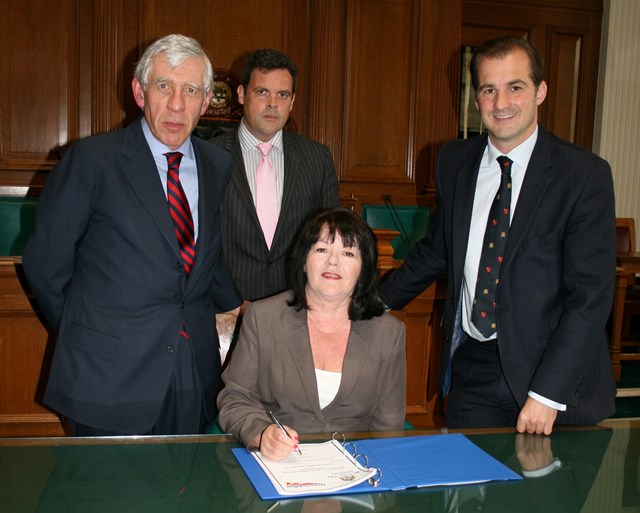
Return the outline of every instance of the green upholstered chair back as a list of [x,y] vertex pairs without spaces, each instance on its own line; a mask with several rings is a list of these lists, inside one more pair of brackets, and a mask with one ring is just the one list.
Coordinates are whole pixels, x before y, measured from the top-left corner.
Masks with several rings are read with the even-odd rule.
[[362,205],[361,214],[363,218],[371,228],[391,229],[399,231],[400,235],[391,241],[394,252],[394,258],[402,260],[406,258],[414,244],[426,235],[429,229],[430,215],[430,208],[425,205],[399,205],[393,208],[389,205],[377,205],[368,204]]
[[0,196],[0,256],[22,256],[26,243],[33,232],[35,225],[35,208],[37,201],[37,197],[21,196]]

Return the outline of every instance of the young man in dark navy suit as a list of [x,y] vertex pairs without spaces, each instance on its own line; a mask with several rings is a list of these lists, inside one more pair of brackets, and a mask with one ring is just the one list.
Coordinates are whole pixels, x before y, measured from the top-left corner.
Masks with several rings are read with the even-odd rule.
[[[444,333],[443,394],[448,393],[446,420],[449,427],[515,426],[521,432],[549,434],[555,424],[594,424],[614,413],[615,387],[609,357],[605,325],[611,310],[615,273],[615,215],[612,177],[608,162],[556,137],[538,124],[538,109],[548,93],[540,57],[531,44],[522,38],[502,37],[477,47],[470,66],[476,102],[487,133],[464,141],[454,141],[444,146],[439,156],[437,172],[437,206],[429,235],[419,242],[405,262],[382,286],[382,297],[390,308],[401,309],[443,273],[447,272],[448,284],[443,323]],[[507,217],[506,246],[490,265],[479,262],[494,246],[484,242],[485,227],[503,175],[497,159],[504,156],[511,162],[505,188],[511,200],[501,211]],[[491,270],[498,272],[491,286],[475,288],[480,277]],[[491,297],[487,307],[474,309],[484,295]],[[480,328],[485,319],[492,319],[487,328]]]

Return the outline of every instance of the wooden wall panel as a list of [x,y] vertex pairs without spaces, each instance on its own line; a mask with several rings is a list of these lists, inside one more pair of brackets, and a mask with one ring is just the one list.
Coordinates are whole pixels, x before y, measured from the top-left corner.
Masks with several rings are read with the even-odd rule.
[[345,61],[347,5],[343,0],[311,0],[308,18],[313,21],[309,26],[309,63],[308,72],[302,80],[304,84],[308,84],[307,102],[303,103],[297,98],[296,112],[301,110],[306,113],[308,122],[306,135],[329,146],[333,156],[339,179],[342,175],[341,164],[343,160],[342,134],[343,128],[345,97]]
[[[147,44],[159,37],[173,33],[181,33],[197,39],[207,51],[216,67],[231,68],[233,62],[247,52],[256,48],[258,43],[264,46],[282,47],[286,11],[281,1],[270,2],[268,23],[265,17],[264,3],[257,0],[245,0],[240,10],[238,3],[221,0],[149,0],[147,9],[143,14],[142,23],[146,26]],[[192,14],[176,16],[175,12]],[[239,71],[239,67],[235,66],[234,71]]]
[[[11,9],[4,8],[0,21],[0,81],[2,85],[0,104],[2,127],[0,153],[0,169],[16,168],[23,169],[38,167],[55,160],[50,152],[77,134],[75,101],[78,81],[75,38],[77,31],[78,12],[72,0],[58,0],[46,2],[35,0],[25,0],[18,2],[12,2]],[[51,37],[53,29],[43,30],[46,26],[55,27],[55,37]]]
[[92,7],[88,22],[92,24],[90,39],[80,43],[78,50],[82,51],[86,45],[91,49],[82,62],[87,66],[91,78],[90,85],[85,85],[84,89],[89,95],[91,124],[80,133],[81,137],[98,134],[119,129],[135,120],[140,114],[140,110],[133,99],[131,85],[135,64],[139,57],[138,24],[137,18],[127,14],[136,10],[136,2],[132,0],[95,0],[86,3]]
[[345,147],[349,149],[342,178],[348,180],[363,180],[374,176],[380,181],[408,181],[413,178],[412,173],[408,176],[406,164],[409,126],[412,121],[410,102],[416,83],[412,80],[415,57],[413,41],[416,33],[414,3],[408,0],[362,0],[350,2],[348,34],[348,50],[346,103],[348,110],[346,114],[344,139]]
[[409,163],[415,170],[415,187],[414,194],[424,194],[433,199],[435,192],[435,171],[438,152],[444,143],[456,137],[459,108],[460,82],[461,14],[461,2],[432,1],[420,3],[420,24],[418,46],[419,50],[416,77],[417,81],[415,133],[413,137]]
[[345,88],[342,154],[340,165],[341,192],[343,196],[364,194],[381,196],[391,191],[401,196],[434,191],[434,170],[435,156],[443,142],[454,137],[457,129],[456,124],[460,35],[459,28],[460,13],[459,4],[455,2],[404,0],[355,0],[348,3],[345,50]]
[[547,47],[546,51],[547,81],[549,88],[545,125],[561,137],[591,151],[593,140],[599,59],[601,16],[581,17],[571,23],[557,20],[547,28]]
[[400,312],[393,312],[393,315],[405,323],[407,334],[407,387],[406,391],[407,421],[417,428],[432,428],[444,425],[441,402],[438,396],[440,371],[440,364],[442,356],[442,350],[440,320],[442,315],[444,303],[444,289],[441,283],[435,283]]
[[[442,332],[441,323],[446,293],[446,278],[442,277],[424,291],[400,311],[391,311],[393,315],[404,323],[406,328],[406,367],[407,371],[406,394],[406,420],[415,427],[420,428],[440,427],[444,425],[444,411],[439,393],[440,385],[440,371],[442,356]],[[400,233],[393,230],[374,229],[378,243],[378,267],[381,277],[400,266],[403,262],[393,259],[393,250],[390,241]]]
[[[238,76],[248,54],[261,46],[277,48],[292,56],[300,71],[293,116],[298,132],[330,145],[345,193],[383,193],[391,183],[401,195],[434,190],[433,166],[439,145],[455,135],[455,92],[459,39],[460,3],[431,0],[312,0],[303,3],[296,0],[245,0],[240,14],[237,5],[223,0],[130,0],[55,1],[45,4],[31,0],[13,6],[3,24],[16,30],[3,32],[2,72],[8,77],[22,69],[33,74],[33,69],[13,47],[32,47],[30,29],[49,38],[40,45],[46,52],[32,52],[40,74],[53,75],[46,92],[39,95],[41,104],[19,100],[33,97],[33,86],[22,88],[30,94],[13,94],[17,81],[10,82],[9,95],[3,96],[2,131],[1,183],[9,185],[33,185],[33,171],[44,171],[37,182],[41,185],[56,159],[48,153],[50,149],[65,145],[81,137],[118,128],[133,121],[140,113],[131,97],[130,84],[134,65],[146,46],[159,36],[178,31],[199,39],[217,67],[230,69]],[[49,37],[52,22],[56,27],[56,38]],[[193,14],[176,16],[176,12]]]
[[40,321],[37,312],[32,306],[32,295],[25,293],[24,280],[19,259],[3,257],[0,261],[0,436],[60,436],[64,433],[59,417],[40,403],[47,374],[47,368],[53,343],[48,332]]
[[552,61],[549,67],[557,72],[548,78],[549,89],[546,100],[547,106],[547,128],[560,137],[571,142],[575,142],[579,80],[584,65],[582,61],[581,48],[582,39],[581,34],[572,34],[554,33],[551,38],[551,45],[555,50],[552,55]]

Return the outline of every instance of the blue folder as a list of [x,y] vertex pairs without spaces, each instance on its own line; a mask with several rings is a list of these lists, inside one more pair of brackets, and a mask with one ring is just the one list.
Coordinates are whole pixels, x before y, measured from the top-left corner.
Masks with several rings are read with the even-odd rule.
[[358,453],[367,455],[369,467],[377,467],[383,470],[378,487],[374,488],[367,482],[336,492],[317,492],[292,496],[285,496],[278,494],[267,476],[253,456],[244,448],[233,448],[232,452],[258,494],[263,500],[272,499],[290,499],[295,497],[377,492],[436,486],[450,486],[495,481],[518,480],[523,478],[482,450],[461,434],[436,435],[370,439],[355,441]]

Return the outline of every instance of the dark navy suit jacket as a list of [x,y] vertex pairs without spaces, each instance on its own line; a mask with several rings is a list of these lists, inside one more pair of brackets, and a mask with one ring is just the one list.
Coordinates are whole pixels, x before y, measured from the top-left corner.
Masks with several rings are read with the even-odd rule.
[[[538,139],[530,160],[511,224],[497,294],[497,318],[500,359],[506,379],[518,403],[522,406],[529,390],[567,406],[567,411],[559,413],[556,423],[596,423],[614,413],[615,384],[612,375],[605,328],[613,300],[616,258],[614,197],[611,170],[606,161],[558,138],[539,126]],[[448,356],[452,340],[460,328],[454,317],[460,300],[470,223],[479,166],[487,141],[487,134],[464,141],[454,141],[444,146],[439,156],[437,171],[437,209],[433,216],[431,233],[416,245],[402,267],[393,273],[381,288],[383,298],[390,307],[400,309],[427,287],[442,273],[447,272],[448,284],[443,323],[445,339],[444,356]]]
[[[49,323],[58,334],[44,403],[80,423],[123,432],[147,432],[155,423],[174,366],[176,344],[190,343],[204,393],[203,397],[208,416],[215,416],[215,397],[220,385],[220,361],[214,312],[232,310],[242,302],[223,258],[220,207],[231,170],[231,156],[206,142],[192,138],[198,171],[199,199],[199,230],[194,267],[188,280],[182,267],[178,245],[156,164],[138,121],[124,129],[75,142],[49,176],[37,206],[36,229],[25,250],[23,261],[27,278]],[[191,339],[187,342],[179,334],[184,322]]]

